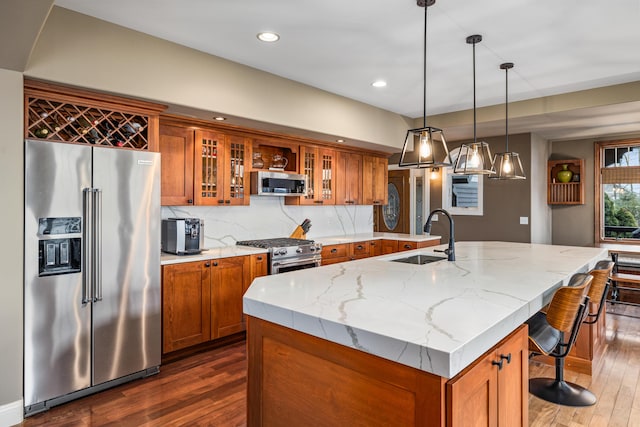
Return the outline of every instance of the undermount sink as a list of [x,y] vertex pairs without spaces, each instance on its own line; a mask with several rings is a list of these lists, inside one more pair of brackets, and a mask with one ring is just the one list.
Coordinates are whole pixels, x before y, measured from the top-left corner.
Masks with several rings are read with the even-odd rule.
[[436,256],[424,255],[420,254],[418,255],[414,255],[407,257],[394,259],[389,261],[408,263],[408,264],[412,264],[421,265],[439,261],[446,260],[447,258]]

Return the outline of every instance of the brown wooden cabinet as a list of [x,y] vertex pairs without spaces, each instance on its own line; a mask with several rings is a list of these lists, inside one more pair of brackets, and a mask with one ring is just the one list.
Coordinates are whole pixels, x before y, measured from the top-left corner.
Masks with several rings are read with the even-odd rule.
[[300,148],[300,157],[299,172],[307,177],[308,181],[308,192],[306,196],[300,197],[289,197],[285,200],[287,204],[312,205],[334,205],[336,202],[336,190],[335,186],[336,166],[336,155],[334,150],[316,147],[306,146],[302,145]]
[[[584,204],[585,197],[584,194],[584,172],[585,168],[583,159],[570,159],[568,160],[552,160],[548,161],[548,173],[547,177],[548,183],[548,204],[557,205],[573,205]],[[561,182],[558,178],[558,173],[564,169],[570,170],[573,175],[570,182]]]
[[471,365],[447,383],[447,426],[481,425],[486,426],[528,426],[528,367],[527,326],[523,325]]
[[334,245],[323,245],[322,250],[322,265],[328,265],[351,260],[350,258],[349,244],[338,244]]
[[243,312],[242,299],[245,289],[250,285],[250,271],[251,261],[249,256],[241,256],[217,259],[210,262],[212,292],[211,293],[212,320],[211,331],[211,338],[214,339],[230,335],[244,330],[245,326]]
[[388,202],[388,192],[387,188],[388,176],[388,162],[386,158],[367,155],[363,155],[362,195],[362,203],[365,205],[386,205]]
[[255,278],[264,276],[268,275],[267,253],[263,254],[259,254],[251,255],[251,269],[250,280],[245,289],[246,291],[251,283]]
[[373,257],[374,256],[382,255],[382,240],[373,240],[368,242],[369,244],[369,255]]
[[162,155],[162,205],[245,205],[249,205],[249,171],[247,164],[251,150],[251,140],[244,137],[207,130],[194,130],[184,126],[164,124],[160,127],[160,151]]
[[260,261],[258,256],[240,256],[211,260],[165,265],[162,269],[162,289],[163,311],[162,315],[163,335],[163,354],[243,331],[246,327],[243,313],[242,296],[251,283],[253,274],[266,274],[266,256]]
[[162,300],[163,354],[208,341],[211,336],[211,299],[210,270],[204,261],[167,265],[162,267]]
[[336,159],[336,204],[341,205],[353,205],[362,204],[362,185],[363,157],[361,154],[342,152],[337,152]]
[[381,253],[384,254],[388,254],[398,252],[398,241],[396,240],[383,239],[380,244],[381,248]]
[[361,242],[356,242],[350,243],[350,259],[352,260],[366,258],[370,256],[370,241],[363,241]]
[[440,240],[432,240],[419,242],[413,241],[402,241],[387,239],[376,239],[367,241],[330,245],[324,245],[322,251],[322,265],[327,265],[380,255],[415,249],[424,248],[440,244]]
[[249,205],[249,172],[247,164],[250,154],[251,139],[212,131],[198,130],[195,134],[195,156],[194,165],[195,201],[196,205]]
[[186,128],[177,126],[161,125],[160,128],[159,149],[162,154],[161,181],[161,205],[177,205],[179,206],[190,205],[194,203],[193,167],[194,157],[194,131]]
[[439,245],[441,241],[437,240],[432,240],[419,242],[413,241],[397,240],[398,246],[397,250],[398,252],[429,247]]

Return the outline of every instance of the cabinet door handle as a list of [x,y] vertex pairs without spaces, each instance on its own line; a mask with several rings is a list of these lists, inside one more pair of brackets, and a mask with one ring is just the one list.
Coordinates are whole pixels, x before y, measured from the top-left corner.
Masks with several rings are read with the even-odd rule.
[[362,245],[357,245],[356,249],[358,250],[362,250],[364,249]]
[[404,247],[406,249],[412,249],[412,245],[408,244],[405,244]]
[[230,204],[231,203],[230,200],[225,200],[224,204],[225,203],[226,204]]
[[218,266],[218,262],[216,261],[214,261],[213,264],[214,267]]
[[263,259],[263,257],[262,256],[258,256],[257,259],[258,261],[262,261]]
[[336,248],[332,248],[330,252],[333,254],[333,253],[337,253],[337,249]]
[[506,354],[508,355],[501,354],[500,356],[501,360],[506,360],[509,365],[511,361],[511,353]]
[[498,361],[491,361],[492,365],[494,365],[498,366],[498,370],[501,370],[503,367],[503,361],[502,359]]
[[188,199],[187,202],[189,204],[193,204],[193,199]]
[[224,202],[224,200],[218,200],[218,204],[223,204]]
[[203,265],[205,265],[205,267],[210,267],[210,262],[207,262]]
[[314,202],[314,203],[319,204],[323,204],[323,201],[321,200],[317,200],[315,201]]

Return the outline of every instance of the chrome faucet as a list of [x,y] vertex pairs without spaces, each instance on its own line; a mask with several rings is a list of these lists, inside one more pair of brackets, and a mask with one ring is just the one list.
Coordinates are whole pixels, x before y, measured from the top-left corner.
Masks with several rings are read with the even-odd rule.
[[431,229],[433,215],[439,212],[444,214],[448,218],[449,222],[449,235],[448,248],[445,250],[433,250],[436,252],[443,252],[448,255],[448,261],[455,261],[454,221],[450,214],[444,209],[439,208],[430,212],[424,227],[424,232],[429,234]]

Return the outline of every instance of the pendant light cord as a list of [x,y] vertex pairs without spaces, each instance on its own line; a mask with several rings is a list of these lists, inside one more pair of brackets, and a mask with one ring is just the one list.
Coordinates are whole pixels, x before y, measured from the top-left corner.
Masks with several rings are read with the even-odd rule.
[[427,12],[428,6],[426,3],[424,6],[424,31],[423,62],[423,128],[426,128],[426,99],[427,95],[426,80],[426,71],[427,65],[426,61],[427,53]]
[[508,140],[509,136],[508,131],[508,104],[509,106],[508,97],[508,73],[509,67],[505,67],[505,132],[506,152],[509,152],[508,145]]
[[478,142],[477,141],[476,126],[476,55],[475,50],[476,46],[476,42],[474,40],[473,45],[473,118],[474,124],[473,128],[474,136],[474,143]]

